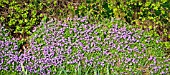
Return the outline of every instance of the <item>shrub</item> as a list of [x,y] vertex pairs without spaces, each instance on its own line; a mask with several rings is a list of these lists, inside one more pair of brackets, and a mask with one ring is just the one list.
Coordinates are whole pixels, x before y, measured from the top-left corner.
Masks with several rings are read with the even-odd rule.
[[[67,17],[67,15],[72,15],[70,14],[66,14],[66,12],[70,12],[69,13],[74,10],[74,7],[70,4],[73,4],[73,2],[65,1],[54,1],[48,0],[50,1],[38,0],[30,0],[32,1],[26,0],[16,0],[18,1],[3,0],[0,4],[0,23],[5,24],[5,28],[11,29],[10,33],[14,34],[16,33],[22,36],[27,36],[31,35],[32,29],[34,27],[39,24],[42,19],[48,21],[47,15],[49,17],[54,17],[58,19],[62,17]],[[68,7],[70,8],[67,8]],[[59,16],[61,17],[58,17]]]

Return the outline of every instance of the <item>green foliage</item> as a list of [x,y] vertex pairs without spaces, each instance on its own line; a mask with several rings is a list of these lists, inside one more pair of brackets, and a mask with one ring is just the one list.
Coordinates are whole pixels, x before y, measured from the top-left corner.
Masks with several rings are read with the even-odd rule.
[[[59,18],[67,17],[67,15],[74,14],[74,7],[72,2],[62,1],[54,1],[50,0],[46,1],[42,0],[33,0],[29,1],[21,0],[14,1],[8,2],[10,1],[3,0],[2,2],[1,0],[0,7],[2,8],[2,12],[0,12],[0,23],[2,23],[6,25],[6,27],[12,29],[11,33],[12,32],[17,33],[21,33],[22,35],[27,34],[31,34],[32,28],[36,26],[40,23],[41,19],[43,19],[43,21],[48,21],[48,17],[53,17],[58,19]],[[68,14],[65,13],[68,12]]]
[[[24,33],[29,34],[31,33],[31,29],[38,24],[39,24],[39,22],[42,18],[46,21],[48,20],[47,16],[50,17],[60,18],[61,17],[71,17],[77,14],[77,15],[82,16],[93,16],[95,17],[90,17],[92,22],[96,21],[100,22],[104,18],[108,18],[113,17],[121,19],[131,24],[139,25],[143,28],[155,29],[160,30],[167,30],[166,32],[160,31],[167,35],[163,35],[167,37],[170,31],[168,28],[170,27],[169,24],[169,17],[170,19],[169,8],[170,10],[169,4],[170,2],[167,0],[155,1],[151,1],[131,0],[122,0],[118,1],[108,0],[109,1],[103,0],[105,1],[97,0],[86,0],[86,2],[84,2],[76,4],[74,2],[60,1],[53,1],[51,0],[47,1],[35,0],[29,2],[25,1],[20,0],[22,1],[11,1],[13,2],[6,1],[2,1],[0,5],[3,9],[2,13],[0,17],[1,22],[4,23],[14,30],[17,34],[17,32],[24,34]],[[10,10],[8,13],[3,11]]]
[[168,48],[170,48],[170,42],[164,42],[164,45]]
[[[41,19],[37,12],[37,11],[39,7],[37,7],[37,5],[33,3],[34,4],[30,3],[32,2],[28,3],[24,1],[23,0],[23,4],[22,1],[14,1],[10,2],[6,1],[2,1],[1,4],[2,8],[3,7],[2,9],[6,10],[10,10],[8,12],[4,11],[1,12],[8,14],[7,15],[1,14],[1,19],[2,23],[6,24],[6,27],[10,27],[14,32],[14,33],[18,33],[25,34],[23,33],[30,34],[31,34],[31,31],[32,27],[39,23],[40,18]],[[35,0],[36,1],[31,1],[33,2],[37,1]]]
[[[169,22],[170,17],[169,13],[170,7],[168,6],[170,3],[170,2],[166,0],[164,1],[148,1],[144,2],[146,1],[136,0],[130,0],[126,1],[124,0],[118,1],[110,1],[112,0],[108,1],[109,6],[107,6],[111,9],[113,9],[114,17],[119,18],[131,24],[136,25],[142,26],[142,28],[156,29],[154,30],[157,31],[159,30],[164,33],[159,35],[163,36],[169,32],[169,28],[170,20]],[[161,31],[163,30],[168,30],[165,32]]]
[[92,20],[99,21],[100,21],[104,18],[109,18],[114,16],[114,13],[112,13],[113,9],[110,9],[108,6],[108,4],[106,0],[86,0],[86,3],[81,3],[78,8],[79,9],[75,10],[75,14],[79,15],[80,16],[95,16],[93,17],[88,17],[91,18]]
[[[99,22],[103,20],[103,18],[108,18],[115,17],[116,19],[120,19],[131,24],[132,25],[137,25],[142,28],[145,29],[154,29],[156,33],[157,32],[159,31],[163,33],[158,35],[165,37],[168,37],[168,34],[170,34],[169,26],[170,22],[170,16],[169,12],[170,8],[170,1],[166,0],[156,1],[151,1],[133,0],[110,0],[106,1],[96,0],[87,0],[86,3],[84,3],[80,4],[80,5],[76,11],[75,9],[75,13],[79,15],[79,16],[83,16],[87,15],[89,16],[94,16],[92,22],[97,21]],[[163,30],[167,30],[165,32],[161,31]],[[93,17],[89,17],[91,18]],[[166,39],[165,41],[167,41]]]
[[[162,0],[158,2],[144,2],[140,0],[123,0],[117,1],[111,0],[105,1],[107,0],[86,0],[86,3],[81,3],[79,7],[76,10],[74,5],[73,7],[73,2],[67,3],[69,4],[64,4],[63,0],[60,6],[60,1],[54,1],[50,0],[46,1],[38,0],[32,0],[29,2],[25,2],[21,3],[18,1],[14,1],[10,2],[5,0],[0,3],[0,8],[1,6],[4,10],[6,9],[10,9],[9,13],[6,13],[0,14],[0,22],[4,23],[9,27],[14,30],[15,33],[20,33],[24,34],[26,31],[26,34],[31,34],[32,27],[38,25],[41,19],[46,22],[48,21],[48,17],[53,17],[59,14],[61,18],[75,15],[76,14],[79,16],[90,16],[90,23],[94,23],[96,20],[98,24],[102,24],[103,26],[104,27],[97,30],[102,38],[104,38],[104,33],[100,30],[106,30],[109,28],[111,28],[112,24],[117,24],[120,26],[126,24],[119,20],[115,20],[113,23],[108,20],[102,21],[104,17],[105,18],[109,18],[113,17],[121,19],[131,24],[140,25],[143,27],[149,28],[151,30],[150,32],[146,32],[145,34],[156,38],[153,40],[152,38],[151,41],[153,43],[147,43],[143,40],[147,38],[143,37],[139,40],[144,42],[148,48],[147,54],[150,55],[154,55],[160,57],[165,55],[161,53],[162,49],[158,49],[160,45],[161,46],[165,46],[170,49],[170,44],[169,42],[165,42],[161,45],[157,43],[155,43],[156,41],[154,40],[158,40],[161,39],[156,37],[160,36],[155,32],[157,27],[158,29],[159,27],[163,28],[164,35],[169,37],[170,39],[170,34],[168,34],[169,20],[169,16],[170,16],[169,12],[170,6],[169,8],[170,2],[167,1],[169,0]],[[89,67],[85,68],[78,66],[78,70],[74,69],[75,65],[74,67],[67,67],[76,70],[71,72],[71,74],[77,74],[78,72],[78,75],[84,74],[88,75],[89,74],[105,74],[109,75],[110,73],[109,68],[111,68],[110,65],[105,65],[108,67],[105,69],[101,67],[95,68],[94,68],[90,65]],[[39,33],[42,32],[44,28],[40,27],[36,32],[34,32],[30,38],[34,37],[38,37],[35,39],[38,44],[46,44],[43,40],[43,34]],[[68,68],[59,67],[61,68],[56,68],[52,70],[55,71],[54,70],[60,75],[66,74],[65,75],[69,74],[66,69]],[[69,34],[69,27],[64,34],[66,38],[75,34]],[[27,40],[23,39],[18,41],[18,45],[21,45]],[[92,57],[98,55],[98,53],[93,53],[95,54],[86,54],[86,56]],[[115,70],[118,70],[123,71],[123,67],[114,67]],[[1,70],[1,74],[4,74],[9,73]],[[130,29],[130,25],[127,25],[127,29]],[[142,63],[141,61],[141,64],[146,64],[145,63],[144,59]],[[75,53],[77,49],[73,49]],[[115,71],[115,75],[119,72]],[[140,70],[137,73],[141,74]],[[75,39],[71,41],[74,41],[78,38],[75,38]],[[107,47],[103,47],[104,50]],[[68,9],[63,9],[63,8],[67,8]],[[155,51],[155,50],[159,50],[160,51]],[[136,69],[134,66],[133,64],[134,69]],[[153,30],[151,29],[155,29],[155,31]],[[22,70],[26,72],[24,69]],[[69,66],[71,65],[66,65]]]
[[22,75],[16,71],[9,71],[1,70],[0,73],[0,75]]
[[[158,1],[160,2],[156,2],[148,1],[146,2],[138,0],[132,0],[126,1],[122,0],[118,2],[114,1],[110,1],[108,2],[110,6],[109,7],[115,11],[112,12],[116,14],[113,16],[120,16],[118,17],[117,18],[121,17],[119,18],[125,18],[127,22],[128,21],[134,22],[136,20],[141,20],[143,22],[146,20],[150,20],[156,23],[157,24],[159,24],[158,21],[161,22],[159,21],[164,21],[160,23],[164,24],[163,23],[165,22],[165,18],[166,20],[170,17],[168,17],[169,8],[168,6],[164,6],[169,3],[168,1],[162,2]],[[126,15],[121,15],[121,14],[125,14]],[[119,13],[116,12],[121,12]]]

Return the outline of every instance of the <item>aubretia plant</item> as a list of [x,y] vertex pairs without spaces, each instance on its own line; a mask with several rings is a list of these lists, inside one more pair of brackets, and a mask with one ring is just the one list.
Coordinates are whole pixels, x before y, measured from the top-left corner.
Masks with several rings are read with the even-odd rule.
[[[3,27],[5,26],[0,24],[0,70],[11,70],[12,68],[15,69],[14,62],[12,61],[17,61],[18,54],[19,54],[16,50],[18,49],[17,40],[13,39],[12,40],[9,36],[9,30],[8,30]],[[13,57],[15,58],[12,58]],[[14,63],[11,63],[12,62]]]
[[[4,53],[3,47],[0,52],[3,53],[5,58],[1,59],[1,70],[11,69],[12,70],[16,70],[20,72],[23,70],[21,67],[24,67],[24,71],[28,71],[29,74],[33,73],[46,74],[57,74],[55,75],[62,74],[99,74],[103,75],[108,74],[146,74],[144,73],[151,74],[168,74],[169,72],[169,59],[165,58],[162,50],[162,46],[159,43],[159,38],[155,39],[150,36],[145,32],[139,29],[127,29],[126,25],[113,24],[111,25],[99,24],[95,24],[89,23],[88,17],[82,17],[78,18],[74,17],[76,18],[69,19],[62,21],[57,21],[52,19],[46,23],[42,22],[39,26],[34,28],[33,33],[29,42],[30,46],[28,50],[25,50],[23,54],[19,55],[11,52],[14,49],[6,49]],[[108,20],[111,22],[113,21]]]

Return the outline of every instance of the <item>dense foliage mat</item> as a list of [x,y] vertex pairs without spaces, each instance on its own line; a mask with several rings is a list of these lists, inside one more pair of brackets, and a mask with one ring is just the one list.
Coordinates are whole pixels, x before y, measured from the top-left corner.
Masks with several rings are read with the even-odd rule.
[[135,29],[130,27],[124,23],[113,24],[111,23],[115,21],[108,20],[108,22],[103,21],[99,23],[90,23],[90,19],[86,17],[76,17],[72,18],[67,18],[66,20],[58,21],[52,19],[46,23],[47,22],[41,22],[38,26],[33,29],[33,34],[30,36],[28,48],[25,48],[23,52],[16,51],[18,48],[17,41],[14,37],[11,41],[11,39],[6,39],[8,35],[8,31],[4,32],[5,28],[1,24],[1,31],[0,36],[1,34],[0,45],[0,68],[1,72],[10,71],[17,71],[18,73],[33,74],[37,73],[38,74],[68,74],[74,75],[76,74],[80,75],[81,74],[103,74],[101,75],[110,74],[167,74],[170,72],[169,63],[170,59],[166,58],[162,48],[163,48],[159,37],[155,34],[144,31],[139,29]]

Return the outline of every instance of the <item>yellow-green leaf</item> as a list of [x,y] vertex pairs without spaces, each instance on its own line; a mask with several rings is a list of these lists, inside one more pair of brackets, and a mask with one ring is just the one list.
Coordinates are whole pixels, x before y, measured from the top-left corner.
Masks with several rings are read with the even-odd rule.
[[162,4],[163,3],[167,2],[167,0],[161,0]]
[[152,3],[150,2],[146,2],[145,5],[147,7]]
[[149,29],[152,29],[152,26],[150,24]]
[[170,34],[169,33],[168,38],[170,38]]
[[162,10],[161,13],[164,14],[165,14],[165,11]]

